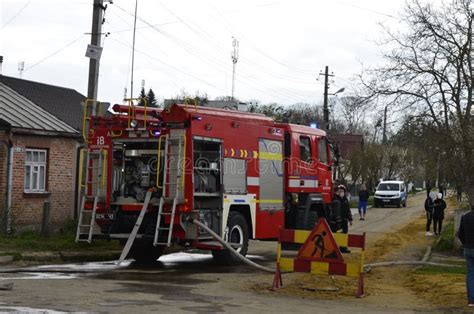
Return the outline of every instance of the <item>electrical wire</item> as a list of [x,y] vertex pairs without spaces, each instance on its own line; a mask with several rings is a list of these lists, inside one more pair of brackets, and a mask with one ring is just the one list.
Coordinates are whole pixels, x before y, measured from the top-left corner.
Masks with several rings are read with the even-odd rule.
[[337,1],[337,0],[333,2],[335,2],[341,5],[345,6],[349,6],[355,8],[375,14],[398,20],[400,20],[398,17],[385,13],[368,8],[353,4],[354,3],[346,3],[341,1]]
[[[206,63],[218,71],[227,74],[227,71],[223,70],[227,68],[228,64],[220,60],[213,58],[202,52],[199,48],[188,43],[165,31],[154,26],[155,25],[138,16],[137,19],[144,23],[179,47],[198,59]],[[275,95],[279,95],[283,98],[293,100],[298,99],[303,102],[306,102],[306,99],[302,98],[296,93],[281,87],[277,88],[265,88],[266,90],[256,87],[262,81],[252,76],[253,73],[250,74],[240,71],[240,76],[255,83],[244,83],[253,89],[258,90],[266,95],[270,94]],[[176,18],[185,24],[186,28],[193,29],[191,25],[180,18],[175,14],[171,14]],[[125,9],[117,5],[113,5],[123,12],[133,17],[133,13],[129,12]],[[203,35],[197,31],[193,30],[195,34],[203,38]],[[173,12],[171,10],[167,9],[169,12]],[[199,55],[195,52],[201,53]],[[156,58],[155,61],[159,61]],[[242,82],[239,78],[238,80]]]
[[[141,54],[154,61],[164,65],[174,70],[183,74],[199,81],[209,86],[214,88],[219,89],[218,87],[213,84],[203,80],[200,78],[196,76],[182,70],[161,60],[157,59],[143,51],[136,49],[135,50],[135,51]],[[132,47],[116,39],[112,38],[109,38],[112,40],[130,49],[132,49]]]
[[81,39],[85,36],[83,33],[82,35],[73,40],[64,46],[55,51],[47,56],[41,59],[35,63],[30,66],[26,68],[25,68],[23,72],[30,70],[40,64],[59,53],[65,49],[72,45]]
[[26,4],[5,23],[0,29],[2,29],[4,28],[9,24],[22,13],[22,12],[31,2],[31,0],[28,0]]
[[[204,30],[197,23],[187,22],[181,18],[171,10],[167,7],[162,4],[165,9],[182,23],[189,29],[194,33],[203,39],[207,41],[219,50],[227,53],[227,50],[214,40],[211,35]],[[191,46],[187,43],[179,39],[164,31],[154,28],[162,34],[182,47],[192,54],[194,51],[199,50],[195,46]],[[280,76],[277,74],[268,73],[269,75],[279,77],[279,78],[291,80],[291,78]],[[140,20],[147,24],[154,29],[153,24],[148,22],[143,19]],[[132,14],[131,13],[120,7],[117,7],[128,14]],[[304,83],[308,84],[308,81],[294,81],[297,83]],[[220,66],[227,66],[227,63],[221,63]],[[248,62],[258,66],[258,64],[250,61]],[[198,28],[202,30],[201,32],[197,31]]]

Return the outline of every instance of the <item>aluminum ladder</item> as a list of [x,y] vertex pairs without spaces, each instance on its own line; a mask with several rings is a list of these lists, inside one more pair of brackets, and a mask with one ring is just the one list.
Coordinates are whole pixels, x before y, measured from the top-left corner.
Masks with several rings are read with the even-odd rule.
[[[106,161],[106,151],[101,149],[96,151],[87,150],[86,154],[85,181],[84,185],[80,182],[81,186],[85,189],[82,195],[75,242],[86,242],[91,243],[94,230],[95,218],[98,201],[100,197],[100,192],[103,185],[104,187],[104,181],[105,177],[103,173],[104,169],[104,161]],[[93,200],[93,205],[92,209],[85,209],[86,202]],[[91,194],[88,193],[89,184],[91,184]]]
[[[177,205],[182,203],[184,200],[183,190],[184,192],[184,163],[186,156],[186,139],[185,134],[177,133],[179,134],[174,134],[166,135],[164,157],[164,170],[162,190],[162,195],[160,199],[159,207],[153,245],[165,245],[169,247],[171,244],[176,209]],[[159,242],[160,231],[168,231],[167,242]],[[166,216],[171,216],[169,226],[161,226],[162,218]],[[170,203],[172,198],[172,205],[171,212],[164,212],[165,204]],[[169,174],[175,174],[174,178]],[[169,195],[173,197],[166,197]]]

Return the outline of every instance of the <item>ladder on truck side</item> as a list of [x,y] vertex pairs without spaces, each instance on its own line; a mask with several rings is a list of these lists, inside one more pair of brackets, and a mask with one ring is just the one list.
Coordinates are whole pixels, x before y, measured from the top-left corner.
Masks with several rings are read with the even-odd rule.
[[[165,137],[164,160],[164,169],[162,189],[162,195],[160,199],[159,207],[153,245],[165,245],[169,247],[171,243],[172,236],[177,205],[184,203],[184,173],[186,153],[186,136],[184,130],[180,132],[172,132]],[[161,234],[164,231],[169,233],[168,234],[166,242],[159,242]],[[166,220],[165,216],[170,216],[170,224],[162,226],[162,220]],[[166,204],[172,204],[170,212],[165,212],[164,208]]]
[[[78,223],[75,242],[86,242],[91,243],[94,230],[95,218],[97,207],[101,192],[101,190],[105,184],[105,174],[103,173],[105,169],[104,163],[107,160],[106,155],[107,151],[102,149],[98,150],[86,150],[85,182],[83,186],[81,181],[80,184],[84,189],[81,200],[80,211],[78,219]],[[86,203],[92,201],[93,201],[92,209],[86,209]],[[89,195],[89,185],[91,193]],[[82,166],[82,160],[81,162],[81,168]]]

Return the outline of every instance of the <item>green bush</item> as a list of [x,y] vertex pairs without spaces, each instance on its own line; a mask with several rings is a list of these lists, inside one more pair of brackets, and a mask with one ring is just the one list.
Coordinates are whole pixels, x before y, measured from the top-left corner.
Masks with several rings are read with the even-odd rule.
[[445,225],[444,229],[439,238],[436,242],[434,246],[435,249],[439,251],[450,251],[454,250],[454,237],[455,239],[454,230],[454,224],[452,221]]

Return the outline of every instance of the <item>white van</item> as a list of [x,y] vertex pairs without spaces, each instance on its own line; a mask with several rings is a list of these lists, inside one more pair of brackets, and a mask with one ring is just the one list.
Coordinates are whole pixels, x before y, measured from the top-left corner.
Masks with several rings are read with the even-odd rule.
[[402,181],[381,181],[377,187],[374,197],[374,207],[383,207],[386,205],[394,205],[398,207],[407,207],[407,191],[405,183]]

